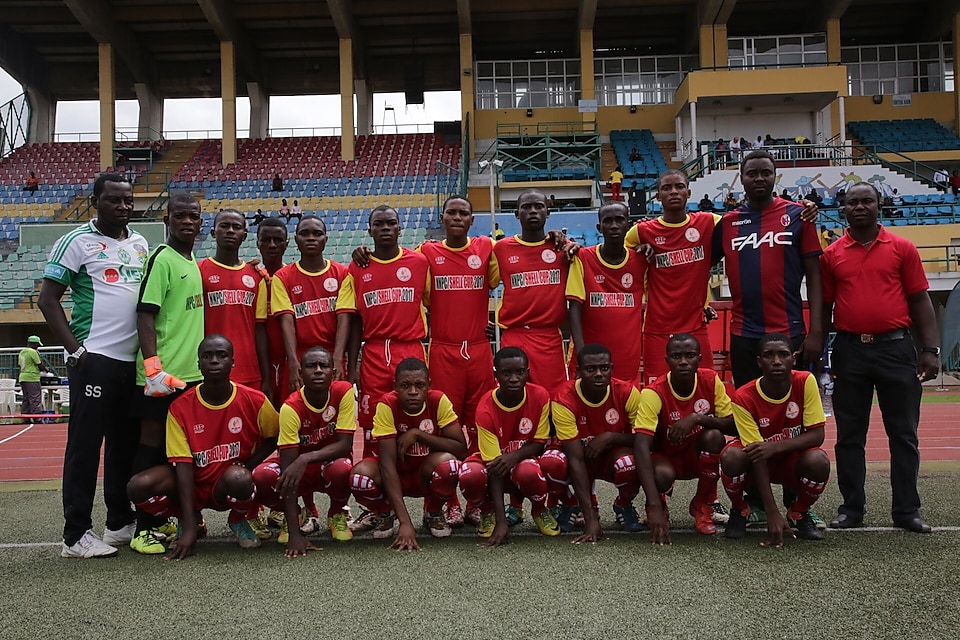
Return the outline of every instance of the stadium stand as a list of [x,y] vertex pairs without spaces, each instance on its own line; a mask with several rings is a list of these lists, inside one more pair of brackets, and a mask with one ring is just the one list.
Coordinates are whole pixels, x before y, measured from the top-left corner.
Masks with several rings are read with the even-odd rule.
[[864,145],[877,147],[878,151],[906,152],[935,151],[960,149],[960,138],[945,127],[931,118],[920,118],[916,119],[861,121],[852,121],[847,124],[847,131]]
[[[628,190],[635,184],[645,189],[651,188],[656,182],[657,176],[668,168],[667,164],[654,138],[653,132],[647,128],[640,130],[614,130],[610,132],[610,143],[624,175],[623,188]],[[636,149],[640,159],[636,160],[630,160],[632,149]]]

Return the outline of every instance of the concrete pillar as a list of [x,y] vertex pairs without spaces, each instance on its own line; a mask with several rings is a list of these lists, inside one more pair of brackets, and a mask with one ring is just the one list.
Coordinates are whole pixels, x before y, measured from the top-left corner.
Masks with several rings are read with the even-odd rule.
[[237,159],[236,92],[235,52],[234,43],[229,41],[220,42],[221,58],[221,89],[222,111],[222,162],[224,166],[236,163]]
[[712,23],[699,26],[699,44],[700,64],[701,68],[706,69],[711,68],[715,66],[714,40],[714,32]]
[[[581,73],[581,99],[588,100],[596,100],[594,65],[594,51],[593,32],[591,28],[590,30],[580,30],[579,35],[580,61]],[[595,122],[597,113],[582,113],[582,122]]]
[[354,90],[352,47],[352,39],[339,39],[341,118],[341,160],[346,161],[353,161],[355,157],[354,112],[353,98]]
[[100,121],[100,169],[105,170],[110,167],[114,166],[115,100],[114,56],[111,44],[98,44],[99,72],[99,99]]
[[727,34],[727,24],[716,24],[713,29],[714,51],[714,66],[721,68],[726,68],[729,64],[729,60]]
[[836,64],[841,62],[841,44],[840,19],[829,19],[826,24],[826,43],[827,61],[831,64]]
[[682,122],[681,118],[678,114],[675,118],[676,153],[676,158],[682,158],[683,134]]
[[136,83],[134,85],[139,107],[138,139],[154,141],[161,138],[163,123],[163,101],[146,83]]
[[838,119],[839,139],[841,147],[846,145],[846,137],[845,126],[846,122],[845,117],[845,100],[844,96],[840,96],[838,100],[839,117]]
[[690,105],[691,133],[691,155],[699,154],[699,144],[697,128],[697,105],[694,100]]
[[247,92],[249,97],[250,105],[249,138],[254,139],[268,137],[269,119],[269,110],[270,108],[269,97],[263,90],[259,83],[253,82],[247,82]]
[[56,114],[56,102],[51,100],[45,95],[35,89],[28,86],[25,91],[30,104],[29,117],[30,117],[27,143],[48,143],[54,141]]
[[469,154],[471,159],[476,156],[475,141],[475,134],[476,124],[474,120],[475,98],[475,83],[473,71],[472,34],[460,34],[459,39],[461,107],[462,126],[468,127],[468,136]]
[[357,135],[368,135],[375,132],[373,92],[368,83],[365,79],[359,79],[354,82],[357,106]]

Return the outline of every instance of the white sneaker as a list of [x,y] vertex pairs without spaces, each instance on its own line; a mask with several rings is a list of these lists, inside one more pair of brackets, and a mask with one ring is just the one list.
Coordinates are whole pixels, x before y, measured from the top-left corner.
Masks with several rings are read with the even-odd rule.
[[92,529],[86,531],[80,539],[72,546],[67,546],[64,542],[62,545],[61,556],[65,558],[98,558],[115,557],[118,553],[118,549],[103,542],[103,541]]
[[136,522],[133,522],[117,530],[105,529],[102,541],[109,545],[126,545],[131,541],[136,532]]

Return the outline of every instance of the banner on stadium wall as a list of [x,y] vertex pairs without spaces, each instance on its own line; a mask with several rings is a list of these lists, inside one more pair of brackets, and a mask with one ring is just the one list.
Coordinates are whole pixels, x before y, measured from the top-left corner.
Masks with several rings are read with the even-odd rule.
[[960,282],[953,289],[949,295],[943,317],[941,360],[944,371],[960,371]]

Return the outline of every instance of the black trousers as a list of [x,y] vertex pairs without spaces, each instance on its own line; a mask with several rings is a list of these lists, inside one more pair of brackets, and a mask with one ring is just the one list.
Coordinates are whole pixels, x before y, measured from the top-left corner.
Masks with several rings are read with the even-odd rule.
[[126,486],[131,476],[131,467],[139,440],[139,419],[133,415],[134,401],[143,391],[136,385],[135,363],[119,361],[94,353],[87,353],[82,368],[68,367],[71,408],[63,473],[64,543],[72,546],[92,525],[92,511],[101,449],[104,445],[104,498],[107,509],[106,527],[114,530],[122,528],[134,520],[131,504],[127,496]]
[[861,344],[857,335],[839,332],[833,346],[832,371],[836,377],[833,400],[834,411],[837,427],[837,441],[835,447],[838,485],[844,501],[837,511],[861,519],[866,512],[865,481],[865,446],[869,425],[873,394],[875,389],[889,443],[892,496],[892,517],[895,522],[919,516],[920,500],[917,487],[920,461],[917,432],[922,388],[917,376],[917,351],[910,336],[896,340],[871,344]]

